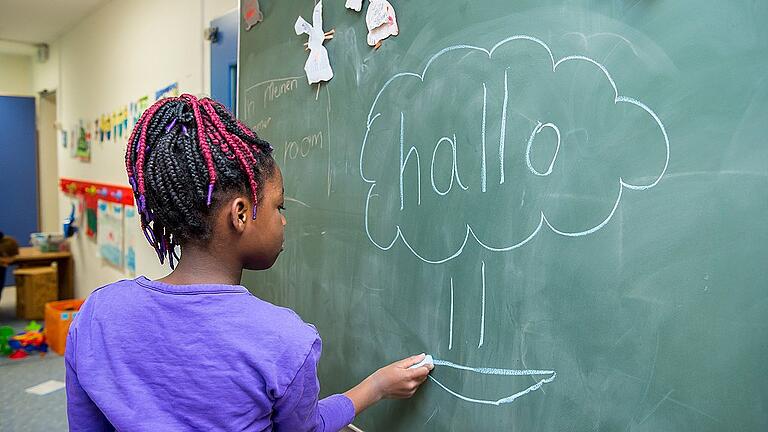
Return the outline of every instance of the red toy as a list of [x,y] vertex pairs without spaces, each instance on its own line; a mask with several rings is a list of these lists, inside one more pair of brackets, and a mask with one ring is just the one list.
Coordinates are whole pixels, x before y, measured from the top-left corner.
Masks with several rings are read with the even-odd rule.
[[10,355],[9,358],[16,360],[26,358],[30,353],[39,352],[42,357],[48,350],[48,346],[46,342],[44,330],[42,330],[35,322],[26,328],[27,332],[18,334],[8,339],[8,344],[13,351]]

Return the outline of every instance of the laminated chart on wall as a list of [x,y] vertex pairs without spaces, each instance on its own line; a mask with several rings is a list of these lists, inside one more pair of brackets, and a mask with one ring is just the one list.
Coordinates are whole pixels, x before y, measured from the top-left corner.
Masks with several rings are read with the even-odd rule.
[[97,242],[99,249],[99,253],[102,259],[114,267],[121,269],[123,268],[123,232],[124,228],[123,215],[123,205],[121,204],[98,200],[98,225]]
[[125,269],[128,274],[132,276],[136,274],[136,252],[137,240],[139,237],[140,227],[135,206],[125,205],[124,208],[124,223],[123,227],[124,247],[124,257]]
[[81,227],[89,238],[93,240],[97,240],[97,234],[99,230],[99,201],[121,205],[128,205],[132,206],[134,202],[131,187],[99,183],[83,180],[64,178],[59,179],[59,189],[70,197],[78,199],[82,204],[77,207],[79,212],[83,212],[78,218],[81,222]]

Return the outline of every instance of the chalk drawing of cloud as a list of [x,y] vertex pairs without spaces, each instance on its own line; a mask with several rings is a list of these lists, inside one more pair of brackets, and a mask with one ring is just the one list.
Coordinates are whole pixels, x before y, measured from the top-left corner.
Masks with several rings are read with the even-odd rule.
[[[610,222],[619,207],[625,190],[643,191],[653,188],[660,182],[668,167],[670,155],[670,143],[664,124],[655,112],[643,102],[620,94],[617,85],[606,67],[597,61],[581,55],[572,55],[556,59],[548,45],[535,37],[523,35],[514,35],[499,42],[489,49],[468,45],[457,45],[444,48],[429,58],[422,72],[403,72],[396,74],[387,80],[374,99],[367,117],[365,132],[361,146],[359,168],[361,178],[369,186],[365,202],[365,227],[367,235],[372,244],[384,251],[389,250],[400,240],[415,257],[427,263],[436,264],[447,262],[461,255],[471,238],[484,249],[494,252],[504,252],[520,248],[530,242],[545,228],[558,235],[566,237],[581,237],[597,232]],[[378,128],[386,130],[397,140],[397,125],[383,123],[382,118],[392,118],[395,123],[399,113],[390,113],[391,107],[382,102],[382,97],[406,81],[424,84],[429,72],[446,53],[480,55],[494,61],[494,54],[502,47],[510,48],[523,43],[527,48],[534,47],[544,54],[553,74],[567,64],[579,63],[595,70],[609,85],[613,93],[613,106],[625,105],[636,109],[656,131],[653,136],[658,138],[658,145],[642,143],[650,151],[664,152],[663,163],[653,169],[652,181],[643,183],[629,181],[619,176],[616,185],[615,199],[607,214],[589,227],[577,230],[566,229],[554,222],[543,209],[538,209],[530,229],[518,238],[505,244],[495,244],[478,234],[478,230],[467,222],[463,229],[463,240],[458,241],[445,251],[429,256],[407,234],[400,223],[393,224],[394,234],[389,242],[374,239],[381,236],[381,229],[375,237],[372,232],[371,201],[383,198],[378,195],[383,183],[369,172],[375,172],[381,162],[370,150]],[[560,148],[561,134],[556,124],[538,122],[530,135],[525,152],[525,162],[531,174],[541,177],[551,174]],[[535,167],[531,160],[531,148],[536,137],[545,132],[557,140],[551,163]],[[403,147],[404,114],[400,112],[399,138],[400,154],[400,209],[403,210],[403,177],[404,163],[408,164],[414,149],[408,150]],[[441,138],[443,147],[454,146],[453,172],[450,177],[449,189],[455,185],[466,193],[468,187],[463,184],[456,168],[456,136]],[[483,83],[482,134],[482,192],[486,190],[485,168],[486,160],[486,87]],[[501,131],[501,182],[504,182],[503,148],[507,102],[507,77],[505,71],[504,78],[505,89]],[[439,196],[448,193],[436,186],[433,175],[432,181],[433,189]],[[421,201],[421,172],[419,167],[419,201]],[[377,213],[378,222],[386,217]]]

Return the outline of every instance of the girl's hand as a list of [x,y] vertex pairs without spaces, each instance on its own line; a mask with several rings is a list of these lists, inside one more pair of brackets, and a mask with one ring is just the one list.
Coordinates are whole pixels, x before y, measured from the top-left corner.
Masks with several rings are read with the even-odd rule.
[[412,397],[421,384],[425,381],[430,371],[435,367],[431,364],[413,369],[408,368],[426,358],[424,353],[395,362],[376,371],[359,384],[344,394],[352,400],[356,414],[358,414],[381,399],[403,399]]
[[380,398],[391,399],[403,399],[412,397],[421,384],[426,380],[429,373],[434,367],[433,365],[428,365],[410,370],[409,367],[419,362],[425,358],[425,354],[419,354],[396,362],[381,368],[368,377]]

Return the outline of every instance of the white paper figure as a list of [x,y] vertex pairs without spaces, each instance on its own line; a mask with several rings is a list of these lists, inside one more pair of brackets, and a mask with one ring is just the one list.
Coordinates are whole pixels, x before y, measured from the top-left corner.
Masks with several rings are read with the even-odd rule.
[[346,0],[346,2],[345,7],[349,9],[355,10],[356,12],[360,12],[362,7],[362,4],[363,0]]
[[368,44],[378,49],[381,45],[381,41],[390,36],[396,36],[399,32],[394,9],[390,3],[386,0],[371,0],[366,15],[366,24],[369,31],[367,38]]
[[328,81],[333,78],[333,72],[329,60],[327,51],[323,45],[324,40],[333,39],[334,30],[324,33],[322,26],[322,1],[318,1],[313,12],[312,26],[300,16],[295,23],[295,31],[297,35],[305,34],[309,35],[309,41],[305,45],[310,52],[304,68],[310,85],[311,84],[323,81]]

